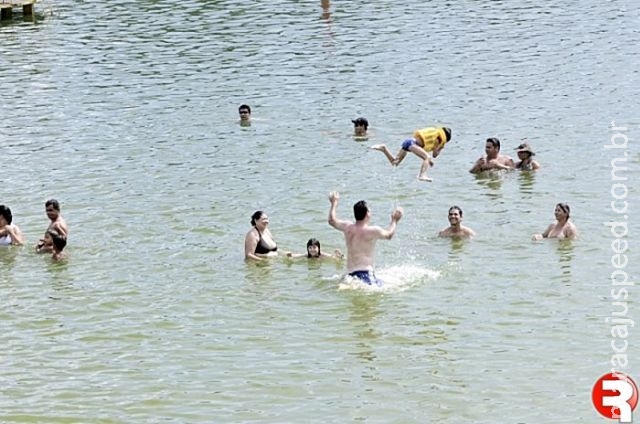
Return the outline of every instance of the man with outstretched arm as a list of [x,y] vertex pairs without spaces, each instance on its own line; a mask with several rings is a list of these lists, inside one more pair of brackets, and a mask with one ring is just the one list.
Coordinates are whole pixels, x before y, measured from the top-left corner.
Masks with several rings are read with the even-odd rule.
[[378,226],[369,225],[371,213],[365,201],[361,200],[354,204],[354,210],[355,224],[349,221],[341,220],[336,217],[336,211],[339,198],[339,192],[331,192],[329,196],[330,206],[328,222],[331,226],[344,233],[347,249],[347,271],[349,275],[356,278],[369,285],[375,284],[379,286],[383,283],[375,277],[374,268],[375,245],[378,239],[390,239],[394,236],[397,224],[403,215],[403,209],[397,206],[391,215],[391,222],[386,230]]

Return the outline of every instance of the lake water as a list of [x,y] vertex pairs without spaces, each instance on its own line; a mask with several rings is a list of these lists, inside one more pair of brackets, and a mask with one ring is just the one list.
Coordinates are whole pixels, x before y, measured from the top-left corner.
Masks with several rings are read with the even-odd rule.
[[[0,24],[0,134],[4,172],[0,203],[9,205],[26,238],[26,246],[0,249],[1,423],[292,423],[296,422],[439,423],[603,423],[591,404],[591,386],[611,368],[611,284],[613,235],[603,223],[623,218],[611,210],[611,160],[625,153],[628,212],[628,272],[630,281],[638,276],[638,202],[640,115],[639,98],[640,6],[634,1],[531,2],[527,1],[335,1],[328,5],[315,1],[94,1],[46,0],[36,4],[36,23],[17,14]],[[318,237],[325,251],[345,247],[341,234],[327,225],[328,192],[340,191],[339,217],[350,220],[353,202],[367,199],[376,225],[386,226],[395,204],[405,208],[395,239],[377,243],[377,270],[388,283],[382,291],[340,286],[343,264],[279,260],[252,265],[243,261],[243,242],[253,211],[266,210],[280,250],[303,251],[307,238]],[[414,129],[435,124],[451,126],[453,137],[431,171],[432,184],[416,181],[420,161],[410,155],[396,170],[369,145],[386,142],[393,152]],[[491,136],[499,137],[507,155],[527,137],[543,167],[538,173],[475,177],[467,172]],[[57,197],[70,227],[67,263],[57,264],[32,250],[47,225],[43,201]],[[532,242],[529,237],[551,223],[556,202],[568,202],[581,237],[574,243]],[[463,208],[465,223],[478,233],[476,240],[460,243],[434,237],[447,223],[447,209],[455,204]],[[629,328],[626,372],[637,377],[640,345],[636,329]],[[628,149],[603,149],[614,133],[611,122],[627,127]],[[362,114],[370,120],[370,139],[355,142],[350,120]],[[250,128],[237,125],[237,106],[250,103],[254,119]],[[639,319],[638,289],[629,286],[628,317]]]

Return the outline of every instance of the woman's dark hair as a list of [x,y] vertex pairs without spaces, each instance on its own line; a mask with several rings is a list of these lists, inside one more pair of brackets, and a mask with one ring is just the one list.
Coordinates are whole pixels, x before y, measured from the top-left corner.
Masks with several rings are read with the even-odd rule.
[[264,213],[264,212],[259,210],[259,211],[254,212],[254,213],[251,217],[251,225],[255,227],[256,223],[256,221],[260,219]]
[[311,256],[310,255],[308,250],[310,246],[317,246],[318,250],[318,256],[321,256],[321,248],[320,243],[316,238],[312,238],[308,240],[307,245],[307,257],[309,258],[313,257]]
[[0,216],[3,216],[9,225],[10,224],[12,223],[12,213],[9,207],[8,207],[4,205],[0,205]]
[[60,234],[56,231],[52,230],[48,230],[47,232],[52,238],[53,246],[57,249],[55,250],[61,251],[66,247],[67,241],[65,237]]
[[556,206],[560,208],[563,212],[567,214],[567,218],[571,217],[570,216],[570,208],[568,204],[564,203],[558,203]]

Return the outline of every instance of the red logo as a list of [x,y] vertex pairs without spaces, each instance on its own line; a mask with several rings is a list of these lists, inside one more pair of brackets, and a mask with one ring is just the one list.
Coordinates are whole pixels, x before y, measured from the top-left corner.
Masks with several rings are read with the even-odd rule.
[[627,375],[623,373],[615,372],[604,375],[597,380],[592,389],[592,401],[595,408],[600,414],[607,418],[616,419],[621,423],[633,423],[633,411],[637,407],[638,401],[638,388],[635,382]]

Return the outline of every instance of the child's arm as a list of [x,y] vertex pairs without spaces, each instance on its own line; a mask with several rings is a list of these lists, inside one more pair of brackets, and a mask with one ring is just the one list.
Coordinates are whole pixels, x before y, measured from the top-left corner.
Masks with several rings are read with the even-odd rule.
[[433,158],[437,158],[440,153],[444,148],[445,144],[445,142],[439,139],[438,139],[437,143],[434,146],[432,153]]
[[323,252],[322,251],[321,256],[325,258],[329,258],[334,259],[339,261],[344,259],[344,255],[339,249],[335,249],[334,253],[333,255]]

